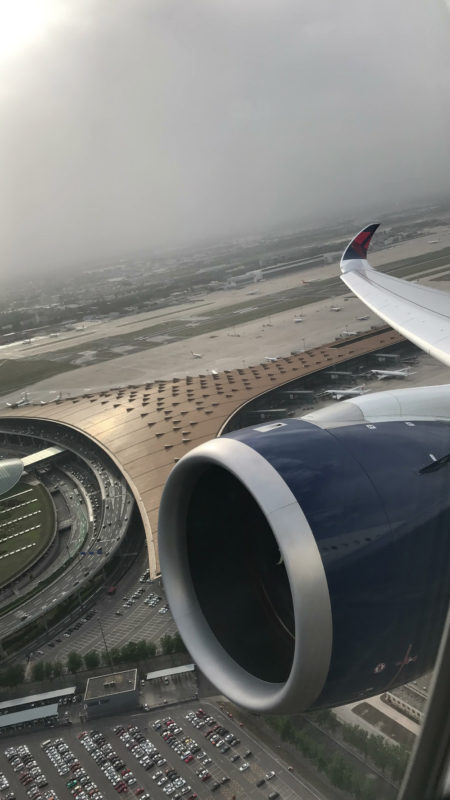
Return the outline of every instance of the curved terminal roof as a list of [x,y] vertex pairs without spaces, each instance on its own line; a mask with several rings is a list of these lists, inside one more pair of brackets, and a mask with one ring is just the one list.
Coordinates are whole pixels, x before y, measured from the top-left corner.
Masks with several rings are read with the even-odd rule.
[[247,403],[260,395],[311,374],[402,341],[402,337],[390,328],[383,328],[265,363],[218,373],[210,373],[139,385],[130,385],[53,402],[43,406],[26,406],[1,412],[0,420],[14,417],[47,420],[68,425],[87,435],[107,452],[122,472],[129,484],[141,513],[146,533],[151,577],[160,573],[157,540],[157,521],[160,500],[164,484],[175,462],[194,447],[218,435],[229,418]]
[[22,460],[17,458],[0,459],[0,497],[14,487],[19,480],[23,472],[24,466]]

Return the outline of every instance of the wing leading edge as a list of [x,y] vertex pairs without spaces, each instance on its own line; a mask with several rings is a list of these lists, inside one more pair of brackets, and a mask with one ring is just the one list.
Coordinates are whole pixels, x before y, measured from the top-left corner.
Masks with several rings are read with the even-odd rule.
[[372,268],[366,258],[371,239],[378,225],[372,224],[360,231],[349,244],[341,259],[341,278],[351,291],[357,296],[373,311],[404,336],[426,352],[450,367],[450,297],[448,293],[426,287],[387,275]]

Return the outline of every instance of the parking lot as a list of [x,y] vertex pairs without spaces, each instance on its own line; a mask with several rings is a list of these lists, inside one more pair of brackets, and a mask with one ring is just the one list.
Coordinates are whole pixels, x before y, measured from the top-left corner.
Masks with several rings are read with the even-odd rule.
[[[160,580],[140,583],[142,564],[135,564],[127,575],[120,581],[116,593],[111,596],[106,595],[95,605],[95,613],[89,617],[87,613],[80,612],[77,622],[63,630],[54,638],[34,652],[33,661],[43,658],[64,660],[71,651],[76,650],[81,656],[92,650],[104,649],[102,633],[98,619],[100,619],[108,648],[121,647],[129,642],[144,639],[158,643],[162,636],[176,633],[176,627],[169,610],[160,613],[166,606],[166,599]],[[153,595],[153,606],[147,600]]]
[[[256,800],[295,800],[321,800],[321,796],[291,774],[275,753],[267,752],[261,744],[212,703],[204,703],[200,710],[197,702],[148,713],[129,714],[99,719],[79,725],[23,734],[1,741],[0,770],[10,784],[2,797],[11,791],[18,799],[26,796],[25,789],[32,792],[31,800],[40,800],[52,796],[60,800],[73,796],[80,800],[106,800],[122,794],[147,800],[206,798],[212,794],[222,800],[252,798]],[[39,789],[21,781],[25,768],[22,763],[16,771],[4,752],[25,745],[28,749],[36,775],[44,775],[48,785]],[[51,788],[54,794],[43,794]]]

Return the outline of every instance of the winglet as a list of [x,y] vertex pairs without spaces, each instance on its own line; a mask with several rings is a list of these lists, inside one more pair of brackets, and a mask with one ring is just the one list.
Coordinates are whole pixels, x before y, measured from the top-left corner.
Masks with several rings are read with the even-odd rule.
[[374,223],[369,225],[359,232],[352,240],[347,247],[341,259],[341,267],[342,273],[358,267],[360,265],[348,263],[349,262],[366,260],[369,247],[373,236],[379,225],[379,223]]

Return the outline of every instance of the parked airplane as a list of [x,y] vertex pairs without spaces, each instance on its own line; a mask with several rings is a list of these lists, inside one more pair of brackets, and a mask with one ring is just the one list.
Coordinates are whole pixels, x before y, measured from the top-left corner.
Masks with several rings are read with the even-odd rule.
[[15,401],[11,403],[9,402],[6,403],[6,406],[10,408],[19,408],[25,406],[30,405],[30,401],[28,395],[26,391],[18,401]]
[[304,318],[300,316],[297,316],[293,318],[295,323],[300,323],[304,321]]
[[387,370],[371,369],[368,373],[374,375],[380,380],[387,379],[404,378],[416,374],[408,367],[397,370]]
[[331,396],[333,400],[341,400],[347,398],[356,397],[368,393],[369,389],[366,388],[365,383],[357,386],[348,388],[338,388],[326,390],[320,394],[327,395]]
[[202,358],[202,354],[191,351],[192,356],[195,360],[196,359]]
[[330,309],[331,311],[338,312],[342,310],[342,307],[336,306],[331,306]]
[[[450,574],[450,500],[448,467],[450,450],[450,385],[401,389],[355,396],[356,386],[338,407],[331,405],[298,418],[278,420],[222,435],[191,450],[173,468],[161,498],[158,529],[160,563],[172,615],[192,657],[222,695],[255,713],[288,713],[358,701],[413,680],[433,667],[449,604]],[[400,332],[450,367],[449,294],[375,272],[365,259],[376,225],[369,225],[352,240],[341,259],[342,280],[366,304]]]

